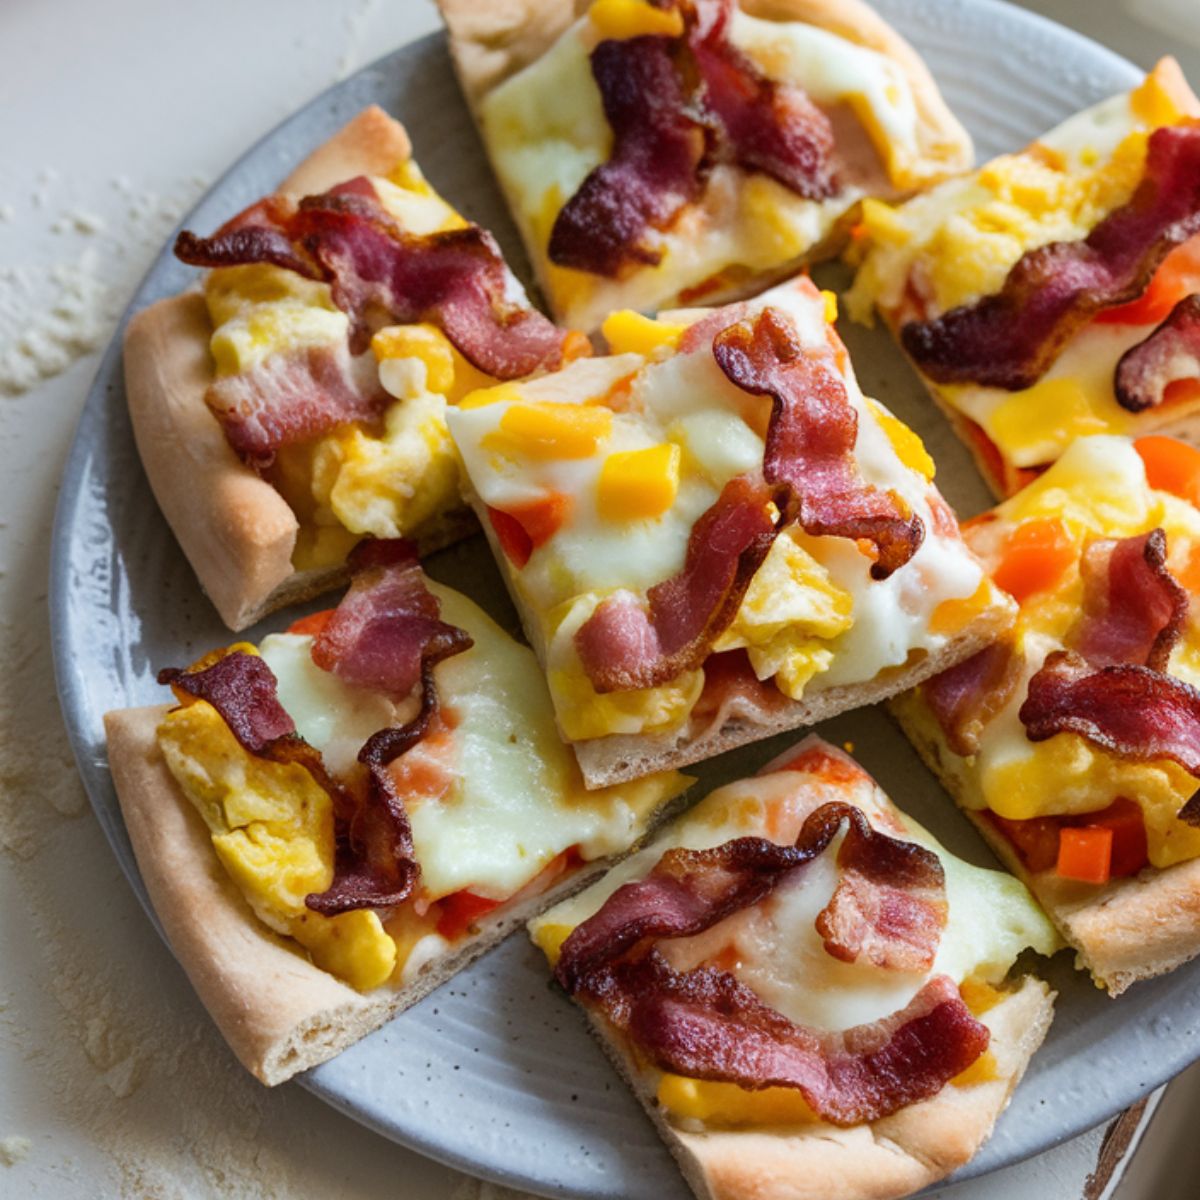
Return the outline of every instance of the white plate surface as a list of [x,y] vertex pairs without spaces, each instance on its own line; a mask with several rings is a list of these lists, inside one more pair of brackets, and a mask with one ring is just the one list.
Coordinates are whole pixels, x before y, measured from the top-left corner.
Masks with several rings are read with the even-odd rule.
[[[539,955],[518,935],[421,1004],[301,1081],[327,1101],[391,1138],[491,1180],[549,1195],[639,1200],[681,1200],[688,1192],[652,1129],[586,1034],[576,1011],[549,987]],[[228,639],[157,511],[135,454],[126,413],[119,336],[109,348],[88,399],[67,468],[57,518],[52,572],[54,644],[62,703],[81,771],[97,814],[135,890],[146,901],[106,766],[101,717],[105,709],[162,701],[153,673],[162,665],[181,665]],[[1119,1001],[1108,1001],[1060,955],[1049,972],[1062,997],[1053,1031],[991,1141],[961,1178],[1021,1159],[1099,1123],[1200,1055],[1200,964],[1138,987]],[[1128,63],[1073,33],[994,0],[878,0],[878,7],[917,45],[984,156],[1017,147],[1075,110],[1130,85],[1137,75]],[[184,224],[204,232],[272,188],[293,163],[367,103],[379,103],[406,122],[427,175],[454,204],[496,231],[514,263],[524,263],[451,74],[443,39],[432,37],[405,47],[321,95],[252,149],[189,215]],[[882,713],[868,710],[830,722],[821,730],[834,741],[853,740],[859,756],[899,801],[957,852],[982,864],[993,860]],[[880,396],[923,434],[938,460],[942,488],[964,516],[986,507],[988,498],[966,455],[922,396],[912,374],[882,332],[844,329],[865,388]],[[430,573],[472,594],[512,629],[516,623],[481,538],[432,559]],[[695,795],[757,767],[784,748],[785,737],[704,764]],[[195,275],[164,251],[134,299],[131,311],[183,288]],[[292,618],[278,615],[250,633],[255,639]]]

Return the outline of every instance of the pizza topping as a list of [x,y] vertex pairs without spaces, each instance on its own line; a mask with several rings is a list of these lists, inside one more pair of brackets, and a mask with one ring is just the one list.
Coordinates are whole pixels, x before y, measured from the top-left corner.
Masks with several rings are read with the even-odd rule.
[[561,364],[567,335],[513,294],[512,280],[493,237],[474,225],[421,235],[406,233],[386,212],[371,181],[362,176],[320,195],[306,197],[297,204],[280,196],[258,202],[206,239],[184,230],[177,239],[174,252],[184,263],[214,268],[265,262],[330,285],[333,302],[351,318],[349,346],[313,348],[217,381],[207,397],[235,449],[248,460],[267,466],[280,446],[308,440],[346,423],[376,419],[393,399],[381,386],[374,358],[363,354],[378,326],[432,321],[472,365],[494,378],[513,379]]
[[837,190],[832,166],[833,132],[829,119],[800,88],[767,79],[729,37],[730,0],[696,0],[681,6],[687,28],[678,36],[646,35],[602,40],[591,54],[591,68],[615,142],[607,161],[592,171],[557,216],[549,238],[548,258],[559,265],[614,278],[632,264],[658,265],[662,253],[644,242],[647,229],[666,229],[686,205],[698,198],[713,162],[727,161],[768,175],[803,197],[823,200]]
[[555,219],[547,252],[552,263],[612,278],[628,264],[658,264],[661,255],[642,241],[647,228],[664,229],[685,205],[697,197],[703,184],[699,171],[706,145],[705,127],[687,111],[688,97],[675,62],[677,48],[672,38],[643,36],[601,42],[591,54],[591,66],[615,140],[609,160],[593,170]]
[[1066,341],[1101,311],[1131,302],[1143,293],[1169,251],[1200,231],[1200,121],[1159,128],[1150,135],[1143,178],[1132,198],[1100,220],[1082,240],[1050,243],[1025,252],[1010,271],[1000,291],[950,310],[934,319],[908,322],[900,331],[904,347],[922,371],[940,384],[968,382],[1015,391],[1032,387],[1052,363]]
[[838,853],[839,883],[829,903],[818,916],[816,925],[828,953],[845,962],[856,962],[862,955],[877,968],[905,971],[928,971],[933,965],[948,915],[944,871],[937,856],[919,845],[875,833],[865,821],[851,821]]
[[1118,363],[1114,378],[1115,395],[1119,403],[1130,412],[1141,412],[1163,403],[1171,383],[1200,378],[1200,294],[1188,296],[1177,303],[1167,318],[1147,338],[1124,353]]
[[1141,664],[1127,663],[1096,668],[1071,651],[1054,651],[1030,681],[1027,696],[1018,714],[1030,741],[1041,742],[1063,732],[1072,732],[1134,763],[1170,758],[1191,775],[1200,776],[1200,691],[1181,680]]
[[742,475],[727,482],[716,502],[696,522],[689,537],[684,567],[678,574],[647,590],[648,610],[630,592],[622,590],[605,599],[576,633],[575,644],[584,669],[598,693],[659,686],[704,663],[714,640],[733,620],[752,578],[769,551],[778,530],[768,510],[767,489]]
[[257,655],[235,650],[210,662],[206,659],[191,669],[165,668],[157,674],[159,684],[169,684],[173,690],[207,702],[220,714],[242,747],[250,753],[261,756],[282,739],[296,737],[295,724],[278,699],[275,676],[268,665]]
[[974,755],[979,748],[979,739],[984,727],[1011,700],[1022,677],[1022,660],[1010,640],[999,640],[921,685],[921,693],[939,723],[952,752],[964,756]]
[[651,940],[691,936],[766,898],[788,873],[814,860],[829,847],[845,822],[851,846],[845,862],[850,880],[844,895],[835,898],[819,918],[822,936],[837,948],[834,956],[852,961],[863,947],[871,960],[912,961],[916,956],[932,962],[945,920],[944,879],[938,856],[917,844],[896,840],[874,829],[860,809],[847,803],[826,803],[808,816],[793,846],[781,845],[760,837],[740,837],[708,850],[669,849],[646,878],[621,886],[594,915],[576,927],[562,946],[556,976],[568,992],[596,990],[591,978]]
[[470,648],[473,640],[464,631],[439,620],[440,604],[427,588],[414,546],[404,539],[363,541],[350,553],[349,564],[354,576],[351,586],[312,642],[312,657],[316,665],[355,686],[387,694],[397,700],[408,696],[417,684],[423,667]]
[[797,1024],[763,1002],[731,974],[708,966],[676,973],[655,950],[643,958],[606,969],[595,999],[609,1021],[624,1033],[658,1068],[691,1078],[729,1082],[754,1091],[770,1087],[797,1088],[817,1117],[843,1127],[876,1120],[935,1094],[982,1055],[991,1041],[987,1027],[973,1017],[952,981],[944,975],[929,980],[905,1008],[881,1020],[839,1032],[821,1031]]
[[828,357],[805,350],[786,316],[769,306],[751,321],[730,325],[715,337],[712,350],[718,364],[732,383],[750,394],[771,396],[773,402],[764,455],[764,475],[769,485],[782,491],[775,503],[810,535],[843,537],[871,542],[878,554],[870,575],[883,580],[910,560],[924,540],[924,525],[895,493],[883,492],[863,482],[853,456],[858,430],[858,415],[834,366]]
[[1079,563],[1084,584],[1083,611],[1066,642],[1096,668],[1124,663],[1141,663],[1155,671],[1164,671],[1186,620],[1189,604],[1188,594],[1171,573],[1166,562],[1166,536],[1161,528],[1116,541],[1104,539],[1091,542]]
[[927,970],[933,963],[947,912],[943,870],[938,856],[921,846],[892,838],[872,828],[859,807],[835,801],[809,814],[793,847],[744,836],[708,850],[669,849],[646,878],[618,888],[595,914],[576,926],[561,945],[555,977],[571,993],[599,1011],[659,1068],[692,1078],[730,1082],[754,1090],[769,1087],[796,1087],[819,1117],[844,1126],[872,1120],[933,1094],[986,1050],[990,1034],[971,1015],[953,982],[943,975],[927,981],[907,1007],[882,1020],[840,1032],[824,1032],[790,1021],[729,972],[708,964],[678,972],[654,944],[661,939],[691,936],[764,899],[788,874],[824,853],[845,822],[849,825],[838,858],[843,873],[833,898],[816,922],[832,955],[850,962],[863,955],[875,965],[893,970]]

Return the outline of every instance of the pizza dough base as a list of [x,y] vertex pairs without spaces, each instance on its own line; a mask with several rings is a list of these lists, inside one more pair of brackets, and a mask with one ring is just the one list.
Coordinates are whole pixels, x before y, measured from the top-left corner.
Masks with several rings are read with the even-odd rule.
[[[1100,888],[1060,879],[1053,871],[1030,873],[1011,844],[982,813],[962,809],[1008,870],[1024,882],[1055,923],[1064,939],[1077,951],[1077,964],[1091,973],[1096,983],[1117,997],[1133,983],[1168,972],[1200,954],[1200,858],[1180,863],[1165,869],[1146,868],[1136,876],[1115,880]],[[956,801],[964,794],[967,769],[964,760],[947,749],[935,732],[909,717],[902,703],[890,708],[924,762]]]
[[[299,529],[296,517],[276,489],[236,455],[204,399],[214,376],[209,346],[212,330],[205,301],[198,289],[157,302],[133,316],[125,330],[124,355],[126,392],[135,438],[153,492],[180,545],[225,624],[234,632],[248,627],[270,612],[324,592],[347,579],[344,566],[298,572],[290,561]],[[387,175],[412,153],[405,129],[379,108],[372,105],[309,155],[281,185],[282,194],[313,195],[358,174]],[[415,539],[422,554],[452,543],[473,530],[475,524],[466,509],[455,509],[419,530]]]
[[273,1086],[338,1054],[414,1004],[541,911],[591,881],[614,860],[593,861],[544,892],[481,918],[477,930],[446,956],[429,962],[410,984],[361,993],[314,965],[299,944],[274,932],[258,918],[217,859],[206,824],[179,789],[159,750],[156,731],[171,704],[108,712],[105,716],[109,763],[124,819],[143,881],[168,942],[216,1024],[243,1065],[262,1082]]

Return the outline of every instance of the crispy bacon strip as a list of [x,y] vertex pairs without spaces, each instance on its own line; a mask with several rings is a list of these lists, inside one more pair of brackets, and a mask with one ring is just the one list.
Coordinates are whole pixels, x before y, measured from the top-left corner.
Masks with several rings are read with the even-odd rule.
[[828,953],[842,961],[854,962],[864,955],[873,965],[889,970],[928,971],[933,965],[948,915],[944,871],[937,856],[914,843],[879,835],[868,824],[851,822],[838,853],[839,883],[829,903],[818,916],[816,926]]
[[1030,741],[1039,742],[1062,732],[1072,732],[1131,761],[1142,762],[1165,758],[1173,760],[1191,774],[1200,776],[1200,691],[1183,681],[1140,664],[1111,665],[1097,669],[1069,650],[1053,652],[1030,681],[1028,695],[1018,714]]
[[744,169],[764,172],[803,198],[821,200],[833,195],[838,187],[833,163],[834,137],[832,122],[800,88],[768,79],[729,38],[728,29],[734,6],[727,0],[711,3],[700,2],[701,17],[690,36],[690,48],[703,85],[699,100],[715,117],[722,135],[716,154],[731,159]]
[[729,39],[730,0],[699,0],[677,5],[685,16],[685,33],[679,38],[648,36],[602,41],[591,54],[591,67],[615,141],[608,161],[593,170],[558,214],[550,235],[547,255],[555,264],[613,278],[637,264],[657,265],[662,254],[646,241],[646,231],[667,229],[687,204],[698,199],[714,161],[729,161],[749,171],[762,171],[805,198],[824,199],[838,190],[833,164],[833,128],[828,118],[799,87],[769,80]]
[[[650,940],[689,936],[705,931],[723,919],[765,898],[787,873],[808,864],[825,851],[846,821],[853,833],[852,865],[862,880],[879,879],[889,868],[897,873],[888,882],[899,890],[928,891],[942,881],[942,868],[936,855],[915,843],[897,841],[873,829],[860,809],[847,803],[825,803],[808,816],[793,846],[780,845],[763,838],[743,837],[706,850],[670,849],[644,879],[621,886],[591,918],[577,926],[563,943],[555,976],[569,993],[587,987],[587,978]],[[942,926],[932,923],[924,924],[924,950],[935,953]],[[890,928],[920,923],[896,923],[877,932],[886,939]],[[831,932],[839,947],[846,945]],[[919,938],[905,938],[914,946]]]
[[716,637],[733,619],[750,582],[769,551],[778,530],[767,509],[769,495],[762,484],[740,476],[727,483],[717,501],[698,519],[689,536],[685,564],[681,572],[647,591],[648,610],[633,594],[622,590],[605,599],[576,633],[575,642],[583,668],[597,691],[606,692],[658,686],[703,664]]
[[677,48],[672,38],[646,36],[601,42],[591,54],[591,67],[615,141],[608,161],[593,170],[556,217],[548,245],[549,260],[559,265],[614,278],[629,264],[657,265],[662,254],[644,242],[647,229],[665,229],[682,208],[698,196],[703,184],[701,165],[706,145],[706,128],[689,110],[688,97],[676,65]]
[[1166,563],[1167,545],[1162,528],[1119,540],[1093,540],[1079,563],[1084,584],[1082,612],[1066,643],[1095,667],[1138,662],[1155,671],[1164,671],[1185,624],[1189,607],[1188,593],[1172,575]]
[[624,1031],[639,1051],[661,1069],[693,1078],[730,1082],[752,1091],[775,1086],[796,1088],[818,1117],[838,1126],[853,1126],[881,1118],[935,1094],[985,1052],[990,1040],[988,1028],[971,1015],[950,978],[938,975],[924,985],[907,1007],[882,1020],[839,1032],[818,1031],[795,1023],[768,1006],[730,974],[708,967],[677,973],[654,951],[637,961],[609,968],[600,984],[602,991],[592,1000],[616,1028]]
[[278,740],[297,736],[294,722],[278,699],[276,677],[262,657],[236,650],[224,655],[198,669],[165,668],[158,673],[157,681],[187,695],[207,702],[215,708],[243,748],[253,755],[264,755]]
[[1118,402],[1129,411],[1137,413],[1157,406],[1163,402],[1167,389],[1171,384],[1185,379],[1200,380],[1200,293],[1179,300],[1170,314],[1145,340],[1126,351],[1119,361],[1114,376],[1114,390]]
[[1001,291],[928,320],[908,322],[901,330],[902,345],[923,373],[939,383],[973,383],[1011,390],[1030,388],[1052,363],[1065,342],[1100,310],[1131,302],[1143,293],[1168,251],[1200,231],[1200,120],[1157,129],[1150,135],[1144,177],[1131,199],[1101,220],[1082,241],[1052,243],[1026,252],[1010,271]]
[[957,754],[969,757],[978,751],[980,733],[993,717],[1010,701],[1022,677],[1022,656],[1017,653],[1011,640],[995,641],[972,656],[922,684],[921,692],[943,731],[950,749]]
[[440,603],[426,586],[414,545],[405,539],[363,541],[354,548],[348,560],[354,578],[349,589],[313,643],[311,653],[315,665],[340,677],[345,683],[401,699],[408,696],[419,681],[423,667],[468,649],[474,643],[465,631],[440,620]]
[[175,254],[184,261],[202,267],[223,267],[240,263],[269,262],[330,283],[334,302],[351,317],[351,352],[365,351],[380,313],[385,321],[408,323],[428,320],[438,323],[456,346],[480,371],[509,380],[561,362],[564,334],[539,313],[509,297],[509,276],[494,238],[476,225],[422,236],[404,232],[384,209],[368,179],[360,177],[321,195],[305,197],[297,206],[279,197],[255,206],[207,240],[185,231],[176,239]]
[[795,519],[810,535],[842,537],[873,542],[879,555],[870,572],[874,579],[884,579],[910,560],[924,540],[924,525],[896,494],[883,492],[862,482],[853,457],[858,419],[840,376],[824,355],[804,349],[786,316],[769,306],[752,321],[733,324],[714,337],[713,354],[729,381],[748,393],[772,397],[764,460],[766,482],[782,490],[784,502],[776,501],[789,519]]
[[[636,1049],[661,1069],[696,1078],[732,1082],[751,1090],[775,1086],[796,1087],[819,1116],[841,1126],[872,1120],[934,1094],[987,1048],[989,1031],[972,1017],[948,977],[930,979],[910,1005],[885,1020],[839,1033],[819,1032],[791,1022],[728,973],[709,966],[676,972],[652,943],[658,939],[693,935],[765,897],[787,873],[805,865],[825,850],[845,821],[850,821],[843,852],[853,878],[854,899],[835,900],[818,920],[818,927],[836,905],[841,909],[829,921],[831,939],[839,958],[862,952],[892,969],[921,969],[916,963],[932,963],[944,918],[944,878],[938,857],[920,846],[894,840],[871,828],[861,810],[849,804],[829,802],[809,815],[794,846],[780,846],[761,838],[741,838],[706,851],[669,850],[646,879],[620,887],[597,913],[575,929],[563,944],[555,976],[566,989],[628,1036]],[[868,886],[886,879],[892,894],[887,904],[860,903]],[[898,916],[906,894],[928,915],[913,920]],[[884,927],[877,941],[862,933],[861,924],[874,918]]]

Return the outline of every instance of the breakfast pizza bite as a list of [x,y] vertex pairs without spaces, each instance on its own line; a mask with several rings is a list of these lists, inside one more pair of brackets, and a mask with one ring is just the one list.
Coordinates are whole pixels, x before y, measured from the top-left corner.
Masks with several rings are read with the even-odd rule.
[[1011,495],[1062,454],[1075,438],[1092,434],[1141,434],[1156,430],[1200,440],[1200,106],[1173,59],[1163,59],[1138,87],[1076,115],[1017,154],[1000,156],[968,177],[952,180],[898,207],[867,200],[852,256],[862,263],[846,302],[851,315],[869,321],[873,307],[883,315],[936,401],[972,452],[997,496]]
[[1009,625],[1013,608],[962,542],[955,517],[932,483],[934,467],[917,436],[879,404],[863,396],[833,324],[835,302],[802,276],[755,299],[715,310],[678,310],[652,320],[624,310],[603,325],[612,354],[575,361],[560,372],[471,394],[447,416],[464,463],[471,496],[548,678],[560,731],[573,745],[590,787],[702,758],[890,695],[976,651]]
[[610,310],[627,307],[650,312],[669,305],[722,302],[792,274],[806,261],[836,252],[853,209],[864,196],[902,196],[971,166],[972,146],[916,53],[866,5],[854,0],[532,0],[486,6],[471,0],[439,0],[459,77],[551,310],[567,325],[592,330]]
[[892,703],[896,715],[923,757],[1007,864],[1027,882],[1098,983],[1116,995],[1136,980],[1170,970],[1200,952],[1200,696],[1200,631],[1190,602],[1200,589],[1200,451],[1170,438],[1097,436],[1076,441],[1046,473],[998,508],[967,524],[964,534],[999,584],[1015,596],[1021,607],[1012,635]]
[[473,528],[459,496],[457,465],[444,423],[445,409],[470,389],[556,367],[570,354],[587,351],[586,338],[564,334],[531,308],[490,234],[462,219],[422,178],[403,128],[377,108],[368,108],[308,158],[273,195],[248,208],[207,239],[183,232],[175,245],[178,258],[210,269],[201,287],[157,303],[132,318],[125,337],[126,390],[138,448],[159,504],[225,624],[240,630],[275,608],[321,592],[344,578],[347,554],[362,537],[412,537],[425,552],[453,540]]
[[177,704],[108,712],[105,719],[110,766],[142,877],[175,953],[237,1056],[262,1081],[272,1085],[331,1057],[425,995],[540,909],[637,843],[662,805],[683,790],[687,778],[669,772],[599,792],[586,790],[574,760],[557,736],[545,686],[534,658],[465,597],[424,577],[408,542],[368,541],[351,551],[352,585],[336,609],[298,620],[288,631],[210,653],[186,669],[163,671]]
[[914,1192],[967,1162],[986,1137],[1048,1029],[1054,997],[1043,981],[1011,970],[1026,947],[1046,955],[1058,948],[1054,929],[1018,880],[956,859],[897,807],[850,757],[812,736],[754,777],[721,788],[599,881],[530,922],[530,934],[659,1129],[701,1200],[881,1200]]

